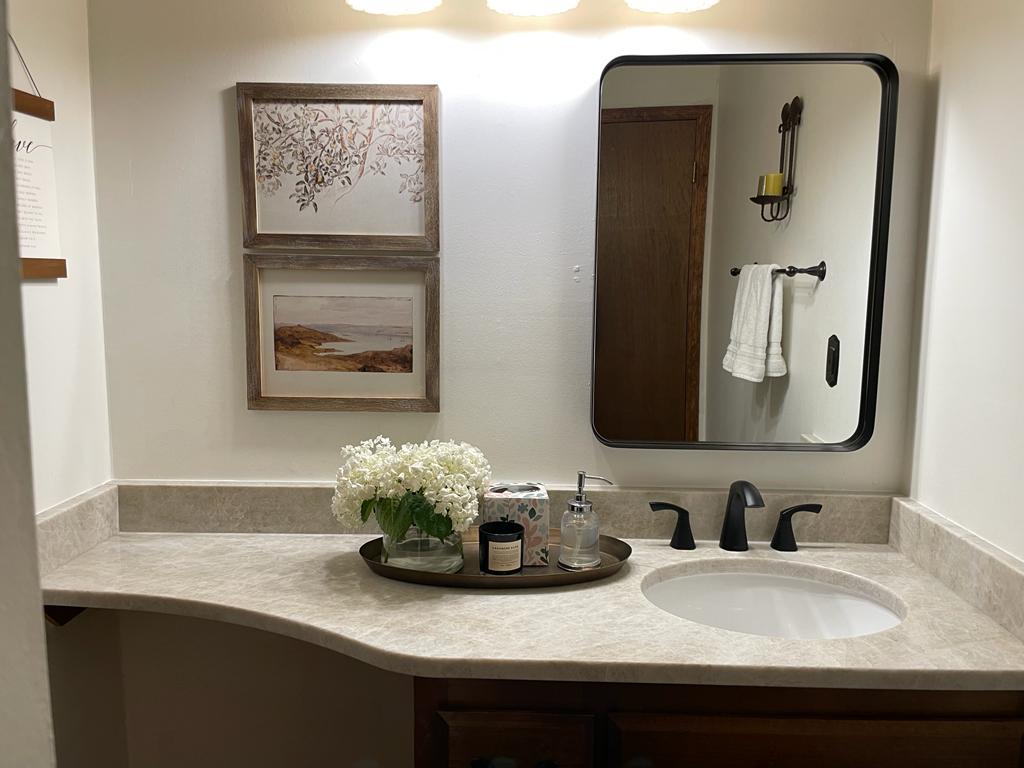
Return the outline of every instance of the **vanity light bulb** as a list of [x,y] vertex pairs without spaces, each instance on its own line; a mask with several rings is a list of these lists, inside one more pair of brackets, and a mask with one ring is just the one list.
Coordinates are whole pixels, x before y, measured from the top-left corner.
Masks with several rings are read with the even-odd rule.
[[346,0],[347,4],[355,10],[372,14],[397,16],[402,15],[413,15],[433,10],[441,5],[442,0]]
[[487,0],[487,5],[491,10],[505,15],[526,16],[545,16],[559,14],[576,8],[580,0]]
[[679,13],[689,13],[704,10],[718,4],[719,0],[626,0],[626,5],[635,10],[650,13],[670,14]]

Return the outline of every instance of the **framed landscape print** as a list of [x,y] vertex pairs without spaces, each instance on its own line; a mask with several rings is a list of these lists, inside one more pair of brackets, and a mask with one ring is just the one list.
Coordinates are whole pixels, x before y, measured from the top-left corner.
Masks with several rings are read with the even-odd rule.
[[238,83],[236,93],[240,138],[243,214],[243,244],[245,248],[325,250],[354,252],[403,251],[433,254],[439,250],[438,177],[438,88],[433,85],[345,85]]
[[245,254],[244,259],[248,402],[249,409],[437,412],[439,408],[439,269],[437,257],[393,256],[323,256],[280,254]]

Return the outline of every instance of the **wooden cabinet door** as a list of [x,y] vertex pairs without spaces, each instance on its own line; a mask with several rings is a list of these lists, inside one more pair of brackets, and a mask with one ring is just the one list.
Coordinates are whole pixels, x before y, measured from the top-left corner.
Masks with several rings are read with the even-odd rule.
[[1016,720],[885,720],[692,716],[679,714],[617,714],[609,716],[610,768],[804,768],[864,768],[1021,768],[1024,721]]
[[447,767],[452,768],[593,768],[594,720],[593,716],[497,711],[440,711],[439,715],[447,727]]

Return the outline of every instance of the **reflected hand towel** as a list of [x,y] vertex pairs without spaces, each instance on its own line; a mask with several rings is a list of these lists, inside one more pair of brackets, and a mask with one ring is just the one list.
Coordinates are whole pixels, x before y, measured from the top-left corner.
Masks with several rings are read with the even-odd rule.
[[737,378],[760,383],[766,376],[777,377],[786,375],[787,369],[781,348],[782,331],[783,281],[774,279],[774,270],[779,268],[777,264],[761,265],[748,265],[742,267],[738,280],[729,344],[723,360],[723,368]]

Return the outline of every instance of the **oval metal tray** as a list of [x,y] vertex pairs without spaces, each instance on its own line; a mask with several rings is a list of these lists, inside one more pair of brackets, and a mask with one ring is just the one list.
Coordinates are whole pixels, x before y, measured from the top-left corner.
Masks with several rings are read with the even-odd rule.
[[604,579],[618,572],[633,552],[626,542],[610,536],[600,535],[601,565],[595,568],[581,571],[565,571],[556,566],[560,547],[556,538],[549,546],[550,563],[546,566],[525,567],[520,574],[496,575],[481,573],[479,569],[479,545],[475,526],[464,537],[464,569],[457,573],[433,573],[397,567],[380,562],[383,538],[371,540],[362,546],[359,552],[367,566],[375,573],[384,577],[416,584],[462,588],[502,589],[555,587]]

